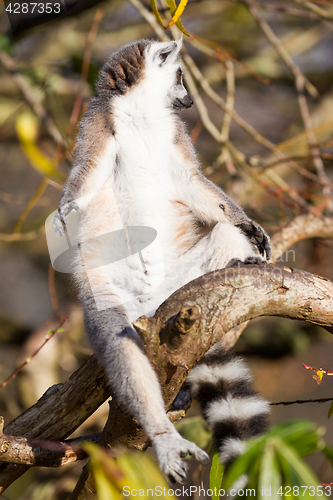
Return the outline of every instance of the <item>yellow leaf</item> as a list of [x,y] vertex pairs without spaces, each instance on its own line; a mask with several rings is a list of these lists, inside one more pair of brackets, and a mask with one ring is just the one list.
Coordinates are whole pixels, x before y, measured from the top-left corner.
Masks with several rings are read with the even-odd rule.
[[[181,0],[179,4],[174,13],[170,10],[172,17],[172,21],[169,22],[168,28],[179,20],[179,18],[182,14],[187,4],[188,0]],[[169,3],[167,0],[167,4]]]
[[30,113],[26,112],[20,115],[19,115],[16,121],[16,128],[20,141],[29,142],[35,142],[37,138],[38,130],[38,121],[36,117]]
[[26,112],[17,117],[16,123],[16,130],[22,149],[29,160],[33,168],[44,176],[51,176],[56,178],[60,178],[60,175],[57,171],[57,165],[53,160],[46,157],[36,144],[38,133],[38,121],[35,116],[30,113]]
[[[169,8],[170,13],[173,18],[173,20],[171,21],[167,27],[168,29],[171,25],[175,24],[185,35],[189,37],[193,37],[193,35],[192,35],[186,31],[179,17],[182,13],[184,10],[187,0],[182,0],[177,9],[177,7],[175,1],[176,0],[167,0],[167,5]],[[177,13],[179,8],[180,8],[182,3],[184,3],[184,5],[180,13]]]

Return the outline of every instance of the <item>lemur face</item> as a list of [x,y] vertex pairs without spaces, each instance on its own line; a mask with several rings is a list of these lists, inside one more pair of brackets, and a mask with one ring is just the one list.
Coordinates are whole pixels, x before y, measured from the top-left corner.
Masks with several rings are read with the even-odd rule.
[[193,103],[183,84],[183,75],[179,53],[183,42],[180,40],[177,42],[153,42],[146,50],[146,58],[145,71],[146,81],[151,81],[154,86],[154,93],[159,95],[160,99],[165,101],[165,106],[177,109],[182,109],[191,107]]

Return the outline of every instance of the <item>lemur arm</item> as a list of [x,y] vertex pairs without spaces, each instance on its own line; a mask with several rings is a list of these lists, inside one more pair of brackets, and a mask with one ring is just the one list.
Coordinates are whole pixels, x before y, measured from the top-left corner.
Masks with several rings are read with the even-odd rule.
[[[75,162],[68,176],[62,195],[57,213],[54,218],[53,223],[54,230],[60,237],[64,232],[64,227],[66,224],[66,216],[73,210],[83,209],[88,205],[90,196],[99,192],[110,174],[111,169],[116,159],[116,154],[113,142],[113,130],[108,103],[103,96],[95,96],[91,101],[88,109],[81,122],[76,142],[75,158]],[[105,164],[104,157],[108,164]]]
[[186,203],[195,217],[202,222],[206,224],[214,224],[218,222],[229,222],[240,229],[254,246],[257,247],[261,255],[266,255],[267,260],[271,259],[271,251],[270,238],[263,228],[257,223],[249,218],[246,214],[224,191],[207,179],[198,171],[190,174],[189,189],[187,190]]
[[205,177],[200,171],[199,164],[193,146],[184,126],[180,119],[177,122],[175,141],[176,148],[183,175],[180,180],[180,190],[182,201],[196,218],[204,224],[213,225],[219,222],[227,222],[232,224],[240,229],[248,239],[254,247],[258,248],[261,255],[266,254],[267,261],[271,259],[271,251],[270,238],[261,226],[257,223],[251,220],[239,206],[221,189]]

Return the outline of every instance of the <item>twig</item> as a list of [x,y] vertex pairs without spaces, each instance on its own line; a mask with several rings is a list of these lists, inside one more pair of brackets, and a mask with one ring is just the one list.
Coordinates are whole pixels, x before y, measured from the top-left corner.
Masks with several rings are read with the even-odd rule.
[[317,171],[318,176],[322,181],[324,187],[323,190],[325,196],[329,197],[331,192],[329,185],[329,180],[326,175],[323,162],[320,155],[320,150],[314,133],[310,114],[304,90],[306,88],[313,97],[318,97],[318,91],[307,79],[298,67],[285,49],[282,44],[269,25],[263,18],[255,5],[253,0],[243,0],[248,6],[250,12],[259,25],[269,41],[276,50],[280,57],[290,69],[294,76],[296,89],[298,93],[298,100],[301,114],[307,135],[308,141],[312,154],[314,165]]
[[233,64],[231,60],[225,60],[227,94],[226,99],[226,106],[227,110],[224,115],[221,131],[221,139],[224,144],[222,148],[221,154],[216,162],[225,163],[227,169],[230,175],[235,175],[237,172],[234,165],[232,161],[231,155],[229,150],[225,143],[229,140],[229,136],[232,119],[231,112],[234,108],[235,96],[235,82],[234,69]]
[[43,226],[39,228],[40,229],[24,233],[20,233],[10,234],[0,233],[0,241],[3,241],[11,243],[11,242],[28,241],[32,240],[36,238],[45,232],[45,227],[43,224]]
[[234,70],[232,61],[228,60],[225,62],[226,76],[227,91],[226,104],[226,111],[224,116],[223,121],[221,132],[222,141],[225,142],[229,139],[229,135],[232,118],[231,113],[234,108],[235,96],[235,83]]
[[329,398],[313,399],[304,400],[300,400],[290,401],[284,402],[270,403],[271,406],[284,405],[284,406],[296,404],[313,403],[322,403],[326,402],[331,401],[333,400],[333,397]]
[[293,8],[288,7],[280,5],[271,4],[265,1],[262,2],[256,1],[253,3],[257,6],[262,8],[266,10],[269,10],[281,13],[299,17],[305,17],[313,20],[318,19],[319,15],[313,12],[309,12],[306,10],[304,10]]
[[[131,4],[135,7],[142,16],[148,23],[153,29],[158,36],[162,41],[169,41],[169,39],[165,31],[158,23],[153,13],[139,0],[130,0]],[[169,11],[169,8],[166,9]]]
[[326,20],[333,20],[333,16],[328,12],[317,5],[309,1],[305,0],[293,0],[297,3],[305,7],[310,10],[318,16],[325,19]]
[[[299,165],[296,161],[303,160],[309,160],[314,157],[311,155],[300,155],[298,156],[287,157],[283,160],[275,160],[268,164],[253,167],[253,169],[259,173],[267,169],[282,165],[282,164],[287,163],[294,169],[298,171],[304,176],[320,184],[325,182],[316,175],[304,168]],[[329,154],[324,153],[320,153],[321,158],[324,159],[333,160],[333,156]],[[332,187],[333,184],[328,178],[328,181]]]
[[45,339],[43,343],[34,351],[30,357],[26,358],[26,360],[3,382],[0,385],[0,390],[8,384],[11,380],[15,378],[20,371],[34,358],[45,345],[45,344],[49,342],[59,330],[67,320],[69,318],[65,317],[56,329],[52,330],[47,334]]
[[22,226],[28,215],[35,206],[40,199],[46,188],[48,183],[47,182],[45,178],[43,178],[38,187],[36,191],[32,197],[25,206],[16,223],[13,230],[13,234],[15,234],[20,233]]
[[105,4],[102,4],[98,9],[95,14],[94,19],[86,40],[86,45],[84,53],[81,75],[80,87],[76,97],[66,135],[71,136],[80,114],[83,98],[83,90],[88,76],[90,63],[92,52],[92,46],[98,31],[104,12],[105,8]]
[[56,144],[59,144],[63,142],[62,137],[52,118],[47,113],[45,109],[39,101],[35,94],[35,91],[24,76],[18,71],[16,64],[12,58],[0,50],[0,61],[5,68],[10,72],[13,78],[20,89],[26,101],[30,106],[36,115],[43,123],[49,135],[52,137]]
[[51,264],[49,266],[48,275],[48,279],[49,291],[52,305],[53,309],[57,316],[59,320],[62,320],[63,316],[63,315],[60,308],[58,299],[56,291],[55,280],[55,271]]
[[295,76],[300,79],[300,78],[304,79],[304,85],[307,90],[311,96],[316,98],[319,95],[317,90],[311,82],[306,78],[298,67],[293,60],[271,28],[268,24],[263,18],[252,0],[243,0],[241,1],[247,5],[250,12],[259,25],[269,41],[278,53],[280,57]]

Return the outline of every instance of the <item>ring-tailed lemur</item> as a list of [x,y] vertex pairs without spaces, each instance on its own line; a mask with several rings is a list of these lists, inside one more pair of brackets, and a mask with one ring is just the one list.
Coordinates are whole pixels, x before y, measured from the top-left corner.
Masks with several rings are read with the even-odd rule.
[[[190,107],[193,103],[182,83],[182,72],[179,54],[181,42],[159,42],[142,40],[123,47],[108,60],[100,72],[97,89],[82,120],[76,142],[75,161],[67,181],[53,225],[58,236],[63,235],[67,216],[74,208],[78,213],[79,247],[75,277],[79,286],[88,337],[96,355],[103,363],[115,394],[142,426],[154,445],[160,467],[172,481],[183,481],[187,469],[181,458],[190,453],[203,463],[207,463],[208,455],[194,444],[182,438],[167,418],[157,378],[146,356],[140,338],[131,323],[141,314],[151,315],[168,296],[187,282],[210,271],[223,268],[230,262],[262,263],[271,257],[270,239],[261,226],[249,219],[242,209],[221,190],[202,175],[192,143],[176,110]],[[259,433],[266,425],[268,406],[250,387],[250,376],[241,361],[230,358],[215,347],[209,351],[192,371],[188,379],[192,394],[200,399],[204,416],[211,425],[219,442],[221,461],[227,464],[243,451],[243,439]],[[130,247],[125,256],[122,245]]]

